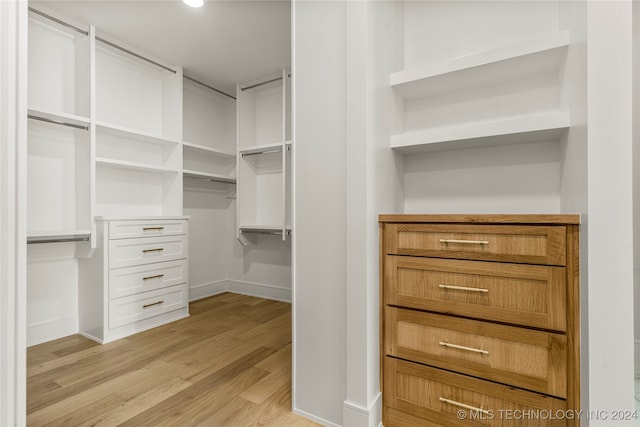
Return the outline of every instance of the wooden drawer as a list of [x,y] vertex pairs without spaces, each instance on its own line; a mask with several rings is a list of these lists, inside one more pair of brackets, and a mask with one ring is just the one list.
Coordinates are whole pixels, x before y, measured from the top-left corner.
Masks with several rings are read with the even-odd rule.
[[155,220],[153,221],[111,221],[109,224],[109,238],[112,239],[150,237],[168,235],[184,235],[188,234],[188,222],[185,220]]
[[387,304],[459,315],[560,331],[566,331],[566,272],[564,267],[528,265],[415,257],[408,257],[388,255],[385,258],[385,303]]
[[187,236],[181,235],[174,236],[150,237],[134,239],[119,239],[109,241],[109,268],[118,268],[174,260],[187,258],[188,249]]
[[513,262],[564,266],[566,262],[566,226],[488,225],[432,224],[387,224],[386,229],[385,242],[387,243],[386,254],[406,255]]
[[188,269],[188,264],[187,260],[178,260],[159,263],[148,264],[140,266],[129,267],[109,270],[109,298],[118,298],[167,287],[183,283],[187,283]]
[[109,328],[115,328],[156,316],[185,307],[188,303],[188,289],[186,284],[174,286],[153,291],[130,296],[109,301]]
[[[383,387],[384,421],[385,427],[440,426],[515,426],[558,427],[567,425],[567,418],[577,417],[574,411],[567,411],[566,402],[562,400],[450,372],[435,368],[386,357],[384,363],[385,374]],[[482,408],[478,411],[469,408]]]
[[386,307],[385,328],[386,354],[503,383],[563,398],[567,396],[567,378],[566,367],[567,345],[565,335],[496,324],[485,322],[391,307]]

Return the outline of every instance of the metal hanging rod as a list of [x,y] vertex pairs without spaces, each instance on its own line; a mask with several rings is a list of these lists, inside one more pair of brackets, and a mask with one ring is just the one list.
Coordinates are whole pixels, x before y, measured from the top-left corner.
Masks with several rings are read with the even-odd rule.
[[207,84],[201,82],[189,76],[185,75],[183,75],[184,78],[188,80],[198,84],[211,90],[220,94],[228,97],[236,101],[236,97],[226,93]]
[[41,239],[27,240],[27,244],[53,243],[77,242],[89,241],[89,236],[77,236],[79,237],[57,238],[45,238]]
[[176,74],[176,70],[173,69],[159,63],[143,56],[109,41],[97,36],[95,38],[96,40],[108,45],[119,50],[150,63],[175,74]]
[[88,130],[89,128],[88,126],[80,125],[77,124],[60,121],[50,119],[29,114],[28,117],[30,119],[36,120],[48,123],[74,128],[84,130]]
[[28,7],[29,11],[41,16],[52,21],[69,28],[73,30],[86,36],[89,35],[89,32],[59,19],[52,16],[43,12],[32,7]]
[[246,153],[242,153],[241,156],[244,157],[256,155],[266,154],[273,153],[278,153],[282,151],[282,150],[278,148],[276,149],[270,149],[259,151],[252,152]]
[[[240,230],[242,234],[253,234],[274,235],[281,235],[283,234],[282,230],[278,230],[258,229],[247,229],[241,228]],[[291,235],[291,230],[286,230],[285,234],[287,235]]]
[[[273,82],[278,81],[283,79],[283,77],[279,77],[258,83],[245,87],[241,88],[241,91],[243,91],[251,89],[268,84]],[[291,77],[291,74],[287,74],[287,77]]]

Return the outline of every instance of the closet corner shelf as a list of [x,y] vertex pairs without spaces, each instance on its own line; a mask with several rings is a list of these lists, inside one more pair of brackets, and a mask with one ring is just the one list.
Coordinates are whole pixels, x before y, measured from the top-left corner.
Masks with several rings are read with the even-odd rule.
[[185,177],[216,182],[235,184],[237,179],[234,177],[227,176],[205,172],[183,169],[183,176]]
[[63,242],[86,241],[90,239],[91,230],[85,229],[76,229],[74,230],[39,231],[29,231],[27,234],[27,243],[46,243]]
[[150,134],[116,125],[104,123],[105,122],[96,122],[96,127],[97,131],[102,132],[121,137],[149,143],[162,144],[178,144],[179,141]]
[[183,146],[192,149],[200,151],[209,154],[225,158],[236,158],[235,154],[230,153],[220,150],[202,145],[197,144],[185,141],[183,141]]
[[28,110],[28,115],[38,117],[56,122],[62,122],[71,124],[77,126],[89,126],[90,122],[89,118],[78,115],[61,112],[54,112],[39,108],[35,107],[29,107]]
[[153,166],[145,164],[127,161],[104,158],[96,158],[96,164],[128,169],[150,172],[171,173],[178,173],[178,169],[173,169],[165,168],[158,166]]
[[391,148],[406,154],[453,150],[517,144],[524,143],[557,140],[570,125],[569,113],[562,111],[551,112],[532,115],[511,117],[499,120],[469,123],[456,126],[441,127],[395,135],[391,136]]
[[390,85],[406,99],[424,97],[436,90],[441,92],[457,88],[471,83],[484,84],[503,81],[511,77],[520,77],[525,69],[527,73],[537,73],[547,70],[558,69],[565,55],[566,49],[569,45],[569,31],[562,31],[537,38],[501,46],[477,53],[425,65],[390,74]]

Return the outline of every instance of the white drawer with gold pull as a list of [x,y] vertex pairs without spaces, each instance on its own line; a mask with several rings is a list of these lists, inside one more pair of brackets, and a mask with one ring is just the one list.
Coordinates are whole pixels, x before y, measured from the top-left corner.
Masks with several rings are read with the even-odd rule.
[[115,328],[169,312],[184,307],[188,304],[188,292],[186,284],[182,284],[153,291],[138,294],[109,301],[109,327]]
[[146,238],[109,240],[109,269],[118,268],[187,258],[188,247],[187,242],[187,236],[179,235],[175,236],[150,237]]
[[115,269],[109,270],[109,298],[118,298],[175,285],[186,282],[188,273],[188,261],[184,259],[180,260],[149,264],[138,266]]
[[146,221],[142,220],[140,221],[112,221],[109,225],[109,238],[112,239],[150,237],[168,235],[184,235],[188,234],[188,222],[184,220],[174,220]]

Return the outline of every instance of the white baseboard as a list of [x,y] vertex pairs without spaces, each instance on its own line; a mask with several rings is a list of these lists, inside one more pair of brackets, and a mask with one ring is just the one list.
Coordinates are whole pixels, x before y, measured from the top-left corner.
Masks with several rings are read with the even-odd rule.
[[189,287],[189,301],[193,301],[212,296],[225,292],[229,292],[280,301],[291,303],[291,289],[283,287],[257,283],[234,280],[222,280],[218,281]]
[[302,417],[310,420],[320,424],[327,427],[343,427],[338,424],[333,423],[329,421],[315,416],[311,414],[301,410],[297,409],[293,409],[293,413]]
[[228,290],[230,292],[263,298],[291,303],[291,289],[289,288],[263,284],[233,280],[227,280],[229,285]]
[[218,281],[204,284],[196,285],[190,285],[189,290],[189,302],[205,298],[219,294],[228,291],[228,280],[220,280]]
[[27,345],[28,347],[57,339],[78,333],[79,327],[77,316],[69,316],[33,324],[27,325]]
[[343,401],[343,422],[344,426],[353,427],[378,427],[381,423],[381,412],[382,394],[378,393],[369,403],[367,408],[360,406],[348,401]]

